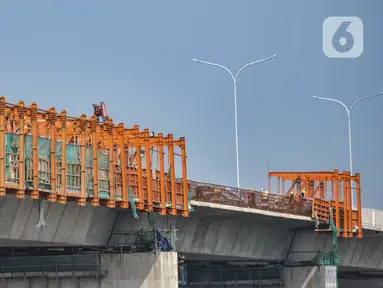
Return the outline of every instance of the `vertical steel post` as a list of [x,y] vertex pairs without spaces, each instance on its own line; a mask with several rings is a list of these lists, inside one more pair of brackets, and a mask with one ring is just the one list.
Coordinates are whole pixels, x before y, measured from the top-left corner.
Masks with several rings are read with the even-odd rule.
[[20,101],[18,104],[19,130],[19,143],[20,141],[19,148],[19,188],[17,192],[16,193],[16,197],[19,198],[24,198],[25,182],[25,147],[24,126],[24,120],[25,112],[24,101]]
[[86,196],[87,198],[86,185],[87,181],[86,176],[86,168],[87,170],[86,163],[86,116],[87,115],[83,114],[80,119],[81,139],[81,197],[77,203],[81,206],[85,206],[86,204]]
[[348,238],[348,219],[347,206],[348,202],[347,183],[347,177],[346,172],[342,172],[342,176],[343,192],[343,221],[344,219],[343,236],[344,238]]
[[187,158],[186,153],[186,142],[184,137],[180,138],[181,144],[180,146],[181,150],[182,164],[182,172],[183,198],[183,211],[182,216],[187,217],[189,216],[189,208],[188,195],[189,191],[188,190],[187,171],[186,158]]
[[66,146],[67,136],[67,113],[64,109],[60,114],[61,122],[61,153],[61,175],[62,181],[60,189],[60,194],[61,194],[58,198],[58,202],[61,204],[65,204],[67,199],[66,197],[67,181],[67,169],[66,152],[67,144]]
[[125,133],[124,124],[120,122],[119,127],[119,139],[121,168],[121,172],[122,176],[121,177],[122,185],[122,189],[123,199],[121,207],[124,208],[128,208],[129,203],[128,199],[127,186],[127,173],[126,160],[125,141],[124,142]]
[[108,144],[109,152],[109,170],[110,194],[108,202],[108,207],[110,208],[114,208],[115,206],[115,188],[114,173],[113,152],[113,123],[111,118],[109,118],[107,122],[107,130],[109,142]]
[[31,198],[34,199],[38,199],[39,197],[39,192],[38,187],[39,183],[38,176],[38,139],[39,135],[37,117],[37,105],[36,103],[32,103],[31,107],[32,125],[32,154],[33,176],[33,191],[31,194]]
[[56,202],[57,200],[56,181],[57,177],[56,166],[56,112],[54,107],[52,107],[49,111],[50,133],[50,137],[51,149],[50,153],[51,165],[51,192],[49,196],[48,200],[52,202]]
[[169,159],[170,169],[171,189],[171,209],[170,213],[171,215],[175,215],[177,214],[176,201],[176,185],[175,180],[174,153],[174,149],[173,136],[172,134],[168,134],[169,144],[168,149],[169,147]]
[[92,116],[90,120],[91,122],[91,126],[92,148],[92,159],[93,181],[93,198],[91,202],[92,206],[99,206],[99,188],[98,181],[99,183],[98,158],[98,148],[97,127],[97,120],[96,116]]
[[144,133],[145,133],[144,137],[145,149],[145,161],[146,159],[145,167],[147,187],[147,205],[148,211],[153,211],[153,198],[152,181],[151,164],[151,160],[149,140],[149,130],[145,129]]
[[361,197],[360,178],[360,174],[358,173],[356,173],[356,182],[357,196],[358,222],[358,232],[357,236],[358,238],[362,238],[363,237],[362,220],[362,214],[361,201]]
[[5,97],[1,95],[0,100],[0,196],[5,196],[6,194],[6,188],[5,184],[6,174],[6,147],[5,140],[6,136],[5,129]]
[[158,134],[159,141],[159,145],[160,163],[160,188],[161,196],[160,194],[161,200],[161,215],[166,215],[166,199],[165,180],[164,161],[164,147],[163,134],[161,133]]
[[135,126],[136,130],[136,150],[137,170],[137,181],[139,202],[137,206],[137,208],[141,210],[144,209],[144,197],[143,193],[142,174],[142,162],[141,155],[140,138],[140,134],[138,126]]

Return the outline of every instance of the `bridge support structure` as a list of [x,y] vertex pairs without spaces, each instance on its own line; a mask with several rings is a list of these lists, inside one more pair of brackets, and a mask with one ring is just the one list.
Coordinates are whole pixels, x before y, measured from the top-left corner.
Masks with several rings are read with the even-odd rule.
[[284,283],[286,288],[306,287],[307,288],[317,288],[321,287],[336,288],[337,284],[336,267],[334,266],[299,266],[295,267],[284,267]]

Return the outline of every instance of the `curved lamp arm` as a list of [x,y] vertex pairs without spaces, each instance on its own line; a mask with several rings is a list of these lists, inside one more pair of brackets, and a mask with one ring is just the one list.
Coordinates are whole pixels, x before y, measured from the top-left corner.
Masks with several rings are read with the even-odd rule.
[[236,81],[239,75],[245,68],[250,66],[256,64],[269,60],[270,60],[276,57],[276,55],[272,55],[272,56],[259,60],[249,63],[245,65],[239,70],[234,78],[235,82]]
[[231,71],[229,69],[222,65],[214,63],[201,60],[199,60],[195,58],[194,57],[193,61],[198,62],[200,63],[209,65],[221,68],[222,69],[223,69],[229,73],[232,78],[233,81],[235,81],[235,78]]
[[349,110],[347,106],[342,102],[338,100],[330,98],[321,97],[313,95],[313,99],[314,98],[322,100],[325,100],[335,102],[341,104],[346,110],[348,114],[350,113],[351,109]]
[[363,97],[357,100],[352,104],[350,108],[350,112],[352,111],[356,104],[364,100],[380,96],[383,96],[383,92],[378,93],[373,95]]

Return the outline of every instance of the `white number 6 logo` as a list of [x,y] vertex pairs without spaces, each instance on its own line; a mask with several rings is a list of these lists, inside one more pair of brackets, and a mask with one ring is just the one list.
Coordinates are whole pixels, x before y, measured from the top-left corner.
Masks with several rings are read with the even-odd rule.
[[357,17],[327,17],[323,23],[323,51],[326,56],[332,58],[356,58],[360,56],[363,52],[363,23],[361,19]]

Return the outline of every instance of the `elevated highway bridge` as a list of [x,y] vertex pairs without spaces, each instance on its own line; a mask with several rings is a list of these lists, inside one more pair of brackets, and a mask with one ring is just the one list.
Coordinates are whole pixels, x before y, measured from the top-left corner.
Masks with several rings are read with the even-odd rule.
[[52,107],[48,110],[39,109],[35,103],[27,107],[22,100],[16,104],[7,103],[4,97],[0,97],[0,247],[95,247],[112,248],[117,246],[125,230],[156,229],[177,229],[176,251],[187,255],[189,259],[205,261],[217,259],[288,263],[311,263],[321,255],[330,251],[334,244],[333,234],[337,238],[340,267],[346,268],[382,270],[383,266],[383,215],[381,211],[363,209],[361,205],[361,187],[359,174],[351,175],[347,172],[332,171],[310,172],[269,172],[269,189],[262,191],[239,189],[187,180],[185,137],[175,139],[172,134],[164,135],[151,133],[149,129],[140,130],[138,126],[126,129],[122,123],[114,124],[111,118],[99,120],[95,115],[89,118],[84,114],[79,117],[69,117],[64,110],[59,113]]

